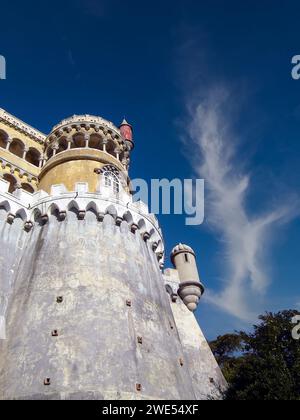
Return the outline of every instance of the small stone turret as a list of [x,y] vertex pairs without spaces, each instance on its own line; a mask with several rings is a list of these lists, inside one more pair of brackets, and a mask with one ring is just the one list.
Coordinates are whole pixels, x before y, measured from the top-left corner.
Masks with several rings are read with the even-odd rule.
[[133,130],[131,125],[127,122],[125,118],[124,118],[119,128],[122,137],[130,151],[134,148],[133,135]]
[[198,305],[201,297],[204,292],[204,287],[200,281],[195,257],[195,253],[192,248],[188,246],[183,244],[178,244],[172,251],[171,256],[171,260],[174,266],[177,270],[180,278],[180,283],[178,293],[180,297],[183,301],[190,311],[194,312]]

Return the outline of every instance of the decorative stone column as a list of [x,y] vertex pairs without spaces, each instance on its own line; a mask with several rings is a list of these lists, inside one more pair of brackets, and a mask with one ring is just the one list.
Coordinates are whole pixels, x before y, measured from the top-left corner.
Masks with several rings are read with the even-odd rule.
[[46,152],[43,156],[42,166],[44,166],[45,165],[47,161],[47,157]]
[[29,151],[29,149],[25,147],[23,151],[23,154],[22,159],[24,159],[25,160],[27,152]]
[[10,145],[12,141],[13,140],[9,137],[8,136],[6,146],[6,150],[9,150]]
[[68,145],[67,146],[67,150],[70,150],[71,148],[72,141],[72,137],[68,137],[67,140]]
[[54,146],[52,147],[53,151],[53,157],[56,155],[58,148],[57,144],[56,146]]
[[120,160],[120,150],[119,149],[115,149],[116,158],[119,160]]
[[108,142],[108,140],[107,139],[103,139],[103,143],[102,141],[103,147],[103,152],[106,152],[106,146]]

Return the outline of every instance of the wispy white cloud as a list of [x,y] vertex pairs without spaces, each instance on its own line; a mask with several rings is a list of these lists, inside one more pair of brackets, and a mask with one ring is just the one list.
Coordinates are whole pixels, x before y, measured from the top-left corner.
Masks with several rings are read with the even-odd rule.
[[206,219],[221,242],[224,250],[224,267],[219,291],[208,290],[207,299],[232,315],[246,321],[254,319],[262,308],[257,308],[257,303],[264,294],[271,281],[268,275],[267,255],[272,243],[272,233],[278,225],[287,222],[296,216],[298,199],[285,200],[285,203],[259,215],[250,214],[246,205],[246,199],[251,181],[251,175],[242,170],[237,157],[238,143],[234,138],[230,124],[230,111],[232,98],[225,89],[219,88],[209,92],[201,103],[190,105],[190,117],[189,134],[194,144],[195,151],[194,170],[197,176],[204,178],[208,187],[208,195],[206,199]]

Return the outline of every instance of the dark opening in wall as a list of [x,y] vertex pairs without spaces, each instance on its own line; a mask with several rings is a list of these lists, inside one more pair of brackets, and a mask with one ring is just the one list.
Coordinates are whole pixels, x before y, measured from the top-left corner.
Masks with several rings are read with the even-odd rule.
[[17,182],[17,181],[13,175],[7,173],[3,175],[3,179],[9,182],[9,188],[8,192],[11,193],[12,193],[16,190]]

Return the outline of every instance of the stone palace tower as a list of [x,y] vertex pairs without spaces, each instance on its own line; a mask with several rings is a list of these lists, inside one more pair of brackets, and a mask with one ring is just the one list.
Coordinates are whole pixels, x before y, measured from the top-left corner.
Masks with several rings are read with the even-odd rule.
[[173,249],[171,257],[174,268],[163,271],[164,261],[164,249],[162,233],[156,218],[143,202],[133,202],[128,171],[133,144],[132,127],[124,120],[119,128],[102,118],[88,115],[74,116],[60,122],[47,136],[3,110],[0,110],[0,382],[0,399],[218,399],[226,383],[193,314],[205,289],[199,279],[194,252],[190,247],[180,244]]

